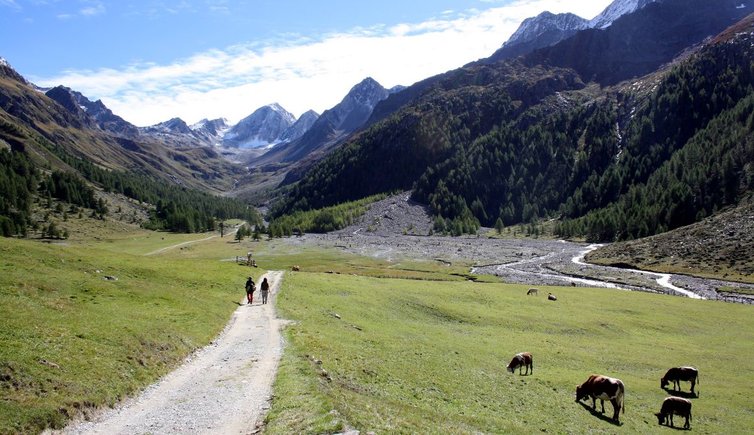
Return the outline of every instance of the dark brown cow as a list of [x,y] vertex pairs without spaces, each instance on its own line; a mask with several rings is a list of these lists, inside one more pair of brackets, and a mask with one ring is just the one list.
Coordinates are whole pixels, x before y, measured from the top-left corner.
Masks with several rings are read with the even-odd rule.
[[622,410],[625,414],[624,397],[625,390],[623,382],[619,379],[593,374],[582,384],[576,387],[576,402],[580,401],[588,397],[592,398],[593,404],[592,408],[596,411],[596,399],[601,399],[602,413],[604,413],[604,400],[610,400],[614,409],[613,420],[619,423],[619,414]]
[[691,410],[692,402],[683,398],[670,396],[664,399],[660,412],[655,414],[658,418],[658,423],[660,425],[669,423],[669,426],[674,427],[673,418],[674,414],[685,418],[684,429],[690,429],[690,420],[692,419]]
[[513,373],[516,368],[519,368],[519,375],[523,366],[527,369],[525,374],[529,374],[529,369],[531,369],[531,374],[533,374],[533,358],[530,352],[526,352],[516,354],[508,365],[507,370],[512,373]]
[[673,386],[676,391],[681,391],[680,386],[680,381],[686,381],[691,383],[691,393],[694,394],[694,388],[698,380],[698,370],[693,367],[685,366],[687,367],[676,367],[669,369],[661,379],[661,388],[665,389],[670,382],[673,382]]

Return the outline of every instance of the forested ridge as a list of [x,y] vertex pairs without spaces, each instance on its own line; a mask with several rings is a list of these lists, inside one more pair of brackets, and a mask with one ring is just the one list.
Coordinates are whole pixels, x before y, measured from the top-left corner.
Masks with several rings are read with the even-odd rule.
[[[27,147],[18,142],[15,149],[0,149],[0,227],[3,236],[26,235],[29,226],[33,224],[33,208],[36,198],[40,208],[51,208],[51,198],[56,199],[74,206],[92,209],[92,217],[103,218],[108,212],[106,201],[95,196],[94,185],[106,192],[118,193],[137,201],[153,205],[148,222],[144,223],[145,228],[182,232],[197,232],[215,229],[216,221],[232,218],[244,219],[253,224],[261,224],[261,218],[254,208],[236,199],[216,196],[211,194],[158,180],[145,173],[118,171],[104,169],[87,160],[72,155],[62,147],[36,135],[32,135],[34,140],[63,164],[64,169],[52,169],[49,163],[30,158]],[[18,137],[22,133],[17,126],[1,120],[0,127],[7,135]]]
[[414,199],[429,205],[443,230],[474,232],[477,227],[526,223],[543,218],[559,218],[558,232],[564,236],[581,236],[602,241],[638,238],[689,224],[734,203],[754,189],[754,156],[752,152],[752,106],[754,74],[751,32],[740,32],[709,44],[670,71],[595,92],[592,88],[536,89],[545,96],[530,104],[512,96],[511,86],[461,83],[459,87],[447,86],[375,124],[311,170],[275,210],[283,213],[320,207],[395,189],[412,188]]

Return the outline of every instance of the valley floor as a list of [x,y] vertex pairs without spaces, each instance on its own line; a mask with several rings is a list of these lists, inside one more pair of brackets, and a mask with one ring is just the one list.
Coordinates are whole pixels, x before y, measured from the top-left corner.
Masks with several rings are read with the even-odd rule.
[[740,293],[731,293],[725,290],[732,288],[754,291],[754,285],[675,274],[671,275],[637,270],[589,264],[583,261],[583,255],[594,248],[590,245],[559,240],[535,239],[499,239],[479,237],[456,237],[397,235],[373,235],[368,232],[350,229],[336,233],[321,235],[310,234],[300,238],[288,239],[288,243],[299,245],[314,244],[321,247],[338,248],[346,252],[374,257],[390,261],[405,259],[415,259],[434,260],[448,265],[460,262],[467,262],[473,264],[469,273],[495,275],[505,282],[532,285],[569,285],[593,287],[605,287],[679,295],[697,298],[754,304],[754,296]]

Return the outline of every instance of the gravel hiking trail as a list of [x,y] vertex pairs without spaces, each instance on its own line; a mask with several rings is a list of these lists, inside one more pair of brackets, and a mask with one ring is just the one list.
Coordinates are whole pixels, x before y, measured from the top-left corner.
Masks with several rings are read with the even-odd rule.
[[259,280],[266,276],[270,284],[269,304],[262,305],[260,291],[255,292],[254,304],[247,305],[244,298],[221,334],[207,346],[192,354],[182,365],[136,396],[113,408],[95,414],[91,421],[79,421],[56,433],[71,434],[245,434],[259,432],[270,403],[272,388],[283,347],[281,329],[286,322],[276,317],[274,302],[282,281],[283,271],[270,271]]

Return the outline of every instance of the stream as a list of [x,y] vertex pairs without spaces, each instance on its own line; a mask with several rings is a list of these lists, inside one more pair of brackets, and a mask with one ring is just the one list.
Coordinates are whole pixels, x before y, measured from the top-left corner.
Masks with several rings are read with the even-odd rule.
[[471,273],[492,274],[512,282],[546,285],[561,285],[565,283],[574,285],[675,294],[694,299],[708,299],[705,295],[674,285],[671,281],[675,277],[671,275],[634,269],[628,269],[590,264],[583,261],[586,255],[603,245],[593,244],[586,247],[561,241],[561,250],[509,263],[487,265],[472,268]]

